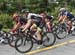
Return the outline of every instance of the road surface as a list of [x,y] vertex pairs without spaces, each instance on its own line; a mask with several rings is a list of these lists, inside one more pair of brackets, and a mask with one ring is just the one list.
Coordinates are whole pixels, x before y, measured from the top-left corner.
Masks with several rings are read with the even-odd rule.
[[[9,45],[0,44],[0,55],[75,55],[75,41],[71,43],[67,43],[62,45],[54,48],[48,49],[47,50],[45,49],[46,47],[44,47],[41,49],[41,51],[37,52],[37,50],[36,47],[37,45],[34,45],[33,49],[30,51],[32,54],[29,53],[20,53],[15,50],[15,48],[11,47]],[[65,42],[72,41],[72,40],[75,40],[75,36],[71,36],[71,35],[66,37],[65,39],[60,40],[58,39],[56,40],[56,43],[54,45],[59,45],[66,42]],[[44,49],[44,51],[42,49]],[[32,53],[33,51],[34,53]],[[40,50],[40,49],[39,50]],[[34,51],[35,51],[35,52]]]

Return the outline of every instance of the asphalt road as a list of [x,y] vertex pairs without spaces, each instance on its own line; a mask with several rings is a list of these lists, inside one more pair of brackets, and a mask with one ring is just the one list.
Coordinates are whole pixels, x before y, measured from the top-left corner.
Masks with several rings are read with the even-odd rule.
[[[73,43],[69,43],[65,45],[54,48],[48,50],[42,51],[37,53],[37,52],[34,54],[29,54],[32,55],[75,55],[75,42]],[[11,47],[8,45],[1,44],[0,47],[0,55],[28,55],[24,53],[23,54],[16,51],[15,48]],[[64,39],[61,40],[57,39],[55,45],[60,44],[66,42],[70,40],[75,40],[75,36],[70,36],[72,35],[68,36]],[[37,46],[36,43],[31,51],[32,53],[32,51],[36,51],[37,50],[36,47]],[[45,48],[44,46],[43,48]]]

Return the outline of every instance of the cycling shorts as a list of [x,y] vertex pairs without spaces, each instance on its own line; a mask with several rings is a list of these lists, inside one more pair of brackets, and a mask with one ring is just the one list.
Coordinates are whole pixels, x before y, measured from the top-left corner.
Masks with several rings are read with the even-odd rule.
[[37,28],[37,30],[41,32],[43,30],[35,24],[34,24],[30,27],[34,26],[32,27]]

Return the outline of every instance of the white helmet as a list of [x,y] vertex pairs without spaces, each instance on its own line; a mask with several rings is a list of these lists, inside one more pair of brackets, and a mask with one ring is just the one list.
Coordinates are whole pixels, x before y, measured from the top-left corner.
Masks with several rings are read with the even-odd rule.
[[59,11],[61,12],[62,11],[66,11],[66,9],[64,8],[60,8]]
[[50,16],[53,18],[54,20],[54,16]]

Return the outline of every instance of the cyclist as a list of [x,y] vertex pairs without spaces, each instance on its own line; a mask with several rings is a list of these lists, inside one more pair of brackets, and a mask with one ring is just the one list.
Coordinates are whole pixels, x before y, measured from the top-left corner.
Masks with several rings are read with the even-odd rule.
[[43,19],[45,23],[48,28],[48,32],[51,32],[52,30],[52,22],[54,18],[53,16],[47,15],[48,14],[44,11],[42,11],[41,10],[40,15],[44,17],[43,18],[42,21]]
[[67,21],[68,29],[68,35],[72,27],[72,20],[73,22],[75,18],[72,13],[68,12],[65,8],[62,8],[58,11],[60,11],[58,18],[59,18],[59,22],[63,23],[62,24],[66,21]]
[[64,18],[63,16],[66,11],[66,9],[64,8],[60,8],[59,11],[58,18],[60,20],[58,20],[60,24],[61,20],[62,22]]
[[42,39],[41,41],[42,37],[42,34],[41,36],[42,30],[40,27],[40,24],[42,20],[42,16],[41,16],[38,14],[33,13],[29,13],[29,11],[25,9],[24,10],[23,8],[22,13],[24,13],[24,14],[28,20],[23,30],[21,31],[26,31],[29,27],[31,30],[36,29],[36,32],[38,43],[39,46],[36,48],[40,48],[42,43]]
[[28,20],[22,17],[17,13],[14,13],[13,15],[13,19],[12,17],[13,21],[15,21],[15,24],[11,31],[14,33],[17,29],[22,28],[23,28],[24,24],[25,25],[27,21]]

